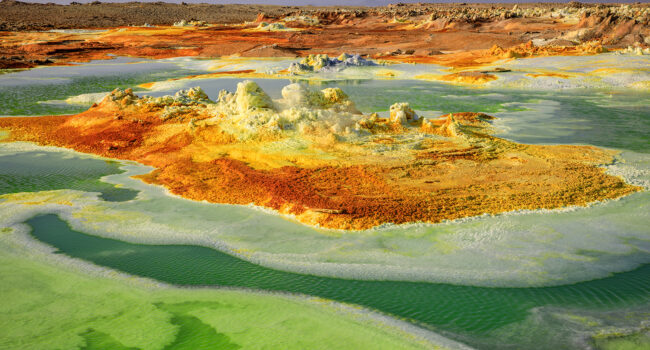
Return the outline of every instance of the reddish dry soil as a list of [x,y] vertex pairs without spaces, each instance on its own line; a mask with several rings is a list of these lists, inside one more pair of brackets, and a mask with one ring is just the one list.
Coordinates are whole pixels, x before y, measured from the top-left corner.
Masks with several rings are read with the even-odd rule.
[[[497,45],[505,49],[528,42],[533,38],[554,39],[569,31],[586,28],[590,30],[585,40],[596,40],[608,47],[620,47],[644,41],[650,34],[647,23],[639,23],[633,19],[623,19],[612,16],[588,16],[571,25],[551,18],[513,18],[470,21],[465,19],[439,18],[416,26],[428,17],[424,14],[411,17],[412,24],[393,23],[392,12],[371,11],[344,13],[329,10],[311,13],[323,23],[313,27],[298,23],[286,23],[300,31],[259,32],[251,31],[261,20],[275,21],[279,18],[259,16],[256,22],[245,25],[221,25],[185,28],[163,27],[152,28],[136,27],[113,27],[108,34],[74,34],[43,32],[0,32],[0,68],[27,68],[45,64],[61,64],[108,58],[107,54],[153,58],[166,58],[184,56],[206,57],[210,58],[234,55],[246,57],[291,57],[322,53],[336,55],[347,52],[400,61],[437,63],[454,67],[471,66],[485,64],[485,58],[490,52],[485,50]],[[553,46],[575,45],[566,40],[555,40]],[[547,54],[566,54],[562,50],[545,52]]]

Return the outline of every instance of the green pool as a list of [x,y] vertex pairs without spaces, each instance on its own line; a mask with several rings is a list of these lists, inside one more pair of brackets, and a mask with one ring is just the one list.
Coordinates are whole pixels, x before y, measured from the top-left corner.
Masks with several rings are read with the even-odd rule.
[[[214,205],[177,199],[126,179],[118,185],[125,163],[45,147],[0,148],[0,197],[0,217],[19,207],[25,212],[18,223],[10,221],[0,233],[13,232],[24,221],[32,230],[21,242],[28,248],[32,238],[55,248],[54,255],[74,258],[113,270],[179,286],[227,287],[311,296],[369,308],[479,349],[579,349],[620,347],[647,348],[650,313],[650,224],[647,209],[650,202],[647,192],[588,208],[547,213],[534,212],[432,225],[384,227],[377,230],[347,234],[314,230],[250,208]],[[494,124],[496,135],[520,142],[539,144],[587,144],[621,150],[626,155],[609,169],[644,186],[650,185],[650,112],[650,91],[628,89],[519,90],[490,88],[477,89],[412,80],[331,79],[309,83],[341,87],[364,113],[384,113],[396,101],[407,101],[424,117],[457,111],[487,112],[498,117]],[[63,102],[68,98],[203,72],[206,66],[188,60],[151,62],[122,58],[79,66],[46,68],[0,75],[0,115],[35,115],[75,113],[88,107]],[[178,333],[167,348],[183,348],[183,341],[194,338],[220,344],[225,348],[238,348],[231,340],[199,320],[196,312],[205,306],[159,303],[149,313],[165,312]],[[220,88],[233,89],[240,78],[184,80],[147,93],[159,95],[198,84],[215,100]],[[449,283],[414,282],[394,271],[409,271],[411,257],[441,276],[455,272],[461,276]],[[571,282],[554,286],[514,288],[520,275],[507,273],[519,269],[526,270],[525,261],[540,269],[539,280],[553,284],[569,273]],[[81,334],[87,350],[128,348],[104,331],[90,328]],[[73,200],[29,201],[29,195],[41,192],[65,198],[61,193],[98,193]],[[257,79],[258,83],[275,99],[288,79]],[[340,267],[336,270],[294,269],[302,261]],[[405,278],[378,278],[377,266],[384,262],[392,263],[389,276]],[[419,248],[433,246],[441,256],[425,260]],[[247,260],[230,253],[240,248],[258,254]],[[25,201],[15,205],[15,193],[26,193]],[[345,275],[345,266],[355,265],[355,274]],[[365,263],[374,273],[358,275]],[[124,221],[108,228],[112,216]],[[460,245],[469,254],[463,255],[452,250]],[[277,268],[268,268],[268,261],[280,261]],[[484,278],[471,280],[473,269]],[[494,287],[471,285],[490,285],[490,275],[495,277]],[[26,320],[26,327],[41,320]],[[256,264],[257,257],[270,258]],[[397,247],[394,255],[387,247]]]

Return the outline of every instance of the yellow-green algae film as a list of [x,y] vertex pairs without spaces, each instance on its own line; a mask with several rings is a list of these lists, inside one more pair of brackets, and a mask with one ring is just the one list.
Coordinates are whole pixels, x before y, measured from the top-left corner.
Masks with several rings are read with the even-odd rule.
[[418,349],[432,347],[416,337],[375,320],[341,305],[312,299],[230,290],[200,289],[183,289],[125,276],[48,253],[38,245],[27,248],[23,245],[31,240],[22,236],[20,230],[6,229],[0,236],[0,294],[1,334],[0,349],[205,349],[206,344],[221,349],[281,348],[286,349]]
[[650,349],[650,329],[646,329],[645,332],[641,332],[632,334],[620,334],[608,335],[600,337],[595,337],[594,342],[598,349],[609,350],[629,350]]

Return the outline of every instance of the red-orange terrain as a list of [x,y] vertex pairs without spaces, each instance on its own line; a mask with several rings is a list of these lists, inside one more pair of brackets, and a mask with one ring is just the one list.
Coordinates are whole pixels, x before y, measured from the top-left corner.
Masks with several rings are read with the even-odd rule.
[[[113,158],[134,160],[157,168],[140,179],[159,184],[186,198],[222,203],[259,205],[291,215],[303,223],[331,228],[364,229],[387,223],[430,222],[523,209],[555,208],[617,198],[640,189],[608,174],[600,166],[612,162],[615,152],[588,146],[544,146],[519,144],[492,136],[489,116],[478,113],[454,113],[435,119],[421,119],[405,102],[392,105],[389,118],[361,114],[341,90],[330,88],[318,91],[293,84],[282,89],[283,99],[274,101],[253,82],[242,82],[235,93],[223,92],[214,103],[199,89],[191,89],[166,98],[140,98],[127,91],[115,90],[100,103],[79,115],[30,118],[0,118],[0,127],[11,131],[7,140],[22,140],[69,148]],[[23,25],[0,25],[0,68],[27,68],[125,56],[156,58],[187,56],[210,58],[229,56],[252,57],[292,57],[322,54],[356,53],[379,60],[418,63],[433,63],[455,68],[446,75],[431,78],[450,82],[484,83],[495,79],[500,68],[484,71],[477,68],[499,60],[558,55],[591,55],[633,44],[637,49],[648,48],[650,10],[647,4],[617,6],[573,3],[561,8],[556,4],[497,5],[493,4],[402,4],[373,8],[321,8],[265,7],[266,14],[249,13],[246,6],[228,5],[215,12],[206,10],[212,5],[160,5],[151,26],[145,24],[151,5],[143,4],[41,5],[2,1],[0,19],[25,18]],[[20,31],[24,29],[70,28],[67,18],[78,18],[78,25],[93,31]],[[54,5],[61,15],[31,23],[26,14],[49,10]],[[254,71],[245,69],[211,75],[255,75]],[[196,14],[195,21],[179,21],[178,14]],[[112,13],[99,21],[94,11]]]
[[144,181],[165,186],[172,192],[187,198],[218,203],[254,204],[292,215],[303,223],[341,229],[367,229],[384,223],[437,222],[488,213],[492,214],[521,209],[555,208],[617,198],[639,190],[618,177],[607,174],[600,165],[612,162],[615,152],[588,146],[548,146],[519,144],[491,136],[490,116],[479,113],[454,113],[435,119],[420,118],[406,103],[392,105],[389,118],[361,114],[340,89],[309,90],[293,84],[283,90],[284,99],[273,101],[253,82],[242,82],[235,93],[223,92],[217,102],[210,101],[200,89],[182,91],[173,98],[139,98],[128,91],[114,91],[99,104],[78,115],[19,118],[0,118],[0,128],[10,130],[8,141],[32,141],[40,144],[59,146],[113,158],[133,160],[156,167],[155,172],[139,177]]
[[[345,52],[396,61],[434,63],[458,68],[480,66],[500,59],[549,55],[569,55],[592,54],[633,45],[648,47],[650,35],[650,13],[648,4],[614,6],[578,4],[560,8],[557,4],[521,4],[512,8],[487,4],[454,5],[417,4],[371,8],[267,8],[273,14],[241,14],[251,22],[234,24],[232,16],[228,17],[228,7],[206,14],[204,9],[192,16],[208,21],[184,22],[180,25],[172,26],[173,21],[160,19],[155,27],[143,27],[147,12],[143,5],[108,5],[110,12],[128,18],[131,13],[137,26],[124,26],[124,18],[112,22],[105,16],[100,20],[91,18],[78,22],[97,31],[68,32],[2,31],[2,17],[7,15],[7,22],[20,18],[28,28],[32,24],[39,28],[70,27],[52,18],[52,23],[30,23],[30,13],[41,6],[2,1],[0,9],[0,68],[28,68],[40,65],[64,64],[123,55],[152,58],[191,56],[212,58],[232,55],[246,57],[292,57],[322,54],[337,56]],[[58,11],[85,18],[84,11],[97,11],[94,7],[52,5]],[[520,46],[533,40],[538,44]],[[224,12],[223,21],[215,14]],[[177,18],[175,12],[170,12],[170,18]],[[176,6],[168,4],[169,12]],[[187,7],[177,6],[185,12]]]

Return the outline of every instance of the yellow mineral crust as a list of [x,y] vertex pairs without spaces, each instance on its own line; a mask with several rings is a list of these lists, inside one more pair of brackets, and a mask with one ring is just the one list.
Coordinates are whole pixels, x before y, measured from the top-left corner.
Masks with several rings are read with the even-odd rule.
[[523,209],[556,208],[621,197],[640,189],[604,172],[600,165],[612,162],[615,152],[588,146],[555,146],[519,144],[492,136],[491,116],[480,113],[453,113],[431,119],[419,116],[407,103],[399,102],[391,106],[388,117],[362,114],[344,92],[337,88],[317,90],[296,83],[283,87],[281,99],[273,100],[253,81],[240,82],[235,92],[222,91],[216,101],[211,101],[200,88],[179,91],[176,95],[155,98],[135,96],[130,90],[116,90],[86,112],[71,116],[28,118],[0,118],[0,127],[11,131],[9,140],[27,140],[115,158],[134,160],[158,168],[140,179],[167,187],[174,193],[191,199],[222,203],[260,205],[294,217],[303,223],[341,229],[364,229],[387,223],[430,222]]
[[425,74],[419,75],[414,77],[415,79],[428,80],[434,80],[454,83],[467,84],[481,85],[486,83],[497,79],[496,75],[474,71],[464,71],[445,75]]

